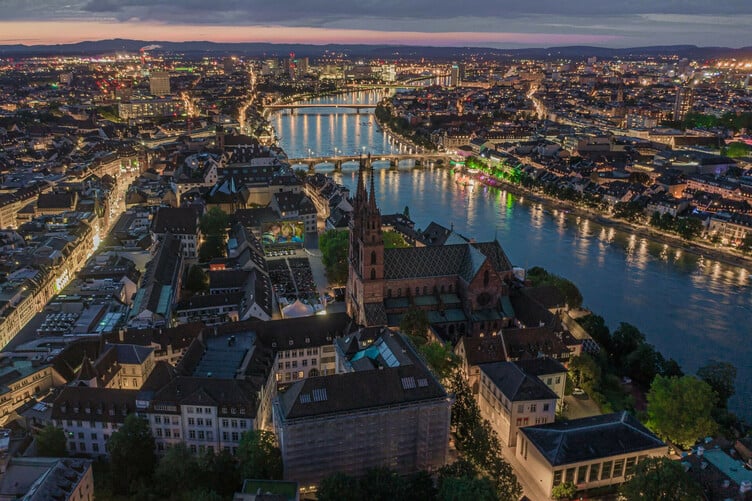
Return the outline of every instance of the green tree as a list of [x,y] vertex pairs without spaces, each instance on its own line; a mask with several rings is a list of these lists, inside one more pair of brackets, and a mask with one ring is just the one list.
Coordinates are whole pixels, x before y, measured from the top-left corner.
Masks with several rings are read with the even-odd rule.
[[201,473],[201,478],[200,485],[205,489],[215,492],[224,498],[230,498],[234,493],[238,491],[241,485],[241,480],[237,462],[232,453],[223,448],[219,453],[207,452],[199,458],[198,462]]
[[210,235],[205,237],[203,242],[199,248],[199,261],[204,262],[212,261],[212,259],[225,257],[225,238],[217,235]]
[[112,472],[111,478],[113,491],[120,494],[130,494],[141,482],[145,482],[150,479],[156,463],[156,459],[154,454],[155,444],[148,422],[134,414],[127,416],[122,426],[112,434],[107,444]]
[[704,497],[701,489],[684,470],[680,462],[674,461],[666,457],[650,457],[639,462],[636,467],[634,475],[620,489],[620,494],[628,501],[640,501],[644,500],[659,501],[701,501]]
[[551,495],[554,499],[569,499],[573,498],[576,494],[577,488],[575,484],[571,482],[567,482],[554,486],[552,490]]
[[602,371],[600,366],[588,353],[584,353],[571,359],[569,365],[569,373],[572,380],[576,386],[584,387],[589,393],[594,389],[599,388],[602,376]]
[[223,211],[217,207],[213,207],[200,218],[199,228],[204,236],[204,241],[199,249],[199,257],[200,261],[205,262],[215,258],[224,257],[226,252],[225,245],[229,223],[229,216]]
[[363,497],[360,490],[358,479],[349,475],[339,472],[324,477],[320,483],[317,492],[317,499],[320,501],[360,501]]
[[730,363],[712,360],[697,370],[697,376],[708,384],[715,392],[718,396],[718,406],[726,409],[729,398],[735,394],[735,382],[737,374],[737,370],[735,366]]
[[478,470],[473,464],[465,459],[461,458],[453,462],[440,468],[438,474],[439,486],[444,479],[453,477],[458,478],[464,477],[473,478],[478,475]]
[[382,233],[384,244],[384,249],[401,248],[405,248],[410,247],[400,233],[390,230]]
[[717,425],[712,417],[712,411],[715,406],[718,397],[710,386],[705,382],[692,376],[674,377],[665,377],[660,375],[655,377],[647,395],[648,427],[664,438],[682,447],[689,448],[700,438],[710,435],[716,430]]
[[174,497],[187,491],[191,491],[199,488],[201,472],[197,459],[185,443],[178,443],[168,449],[164,456],[160,459],[154,474],[154,485],[158,494],[165,498]]
[[209,289],[209,276],[200,265],[194,265],[189,268],[185,286],[189,291],[196,293],[206,291]]
[[35,436],[37,447],[37,454],[42,457],[63,457],[67,456],[67,440],[63,429],[52,425],[48,425]]
[[419,347],[418,349],[425,359],[429,366],[439,378],[443,380],[448,377],[456,370],[459,365],[460,360],[458,356],[454,353],[449,344],[444,344],[436,342],[429,342]]
[[229,215],[217,207],[213,207],[200,218],[199,226],[203,235],[218,235],[225,236],[229,225]]
[[275,437],[273,433],[261,430],[257,430],[247,432],[242,435],[238,448],[237,455],[240,465],[241,478],[268,479],[281,479],[283,471],[282,459],[280,450],[277,446]]
[[477,478],[469,477],[451,477],[442,481],[438,493],[437,499],[440,501],[464,501],[468,500],[479,501],[495,501],[503,498],[498,498],[496,492],[493,482],[486,477]]
[[612,343],[610,354],[615,366],[619,369],[623,368],[626,358],[640,346],[645,342],[645,336],[634,326],[625,322],[621,322],[618,328],[613,332],[611,337]]
[[744,143],[740,142],[733,142],[726,146],[723,151],[723,154],[731,158],[742,158],[750,155],[750,146]]
[[415,336],[426,337],[429,324],[428,318],[426,312],[423,310],[412,305],[403,316],[400,322],[400,329],[403,334],[410,336]]
[[611,344],[612,344],[610,331],[603,317],[595,314],[591,314],[584,317],[580,317],[577,321],[585,330],[606,352],[610,352],[612,348]]
[[329,281],[334,283],[343,284],[347,281],[348,275],[349,231],[330,230],[319,236],[319,248],[322,254],[322,261],[326,269],[326,273]]
[[362,499],[366,499],[376,501],[392,501],[396,499],[402,499],[405,495],[405,481],[393,471],[386,468],[373,468],[366,471],[365,475],[359,479],[359,488]]
[[405,479],[406,484],[404,494],[404,499],[413,499],[430,501],[436,499],[437,492],[431,474],[424,470],[421,470],[412,474],[408,475]]

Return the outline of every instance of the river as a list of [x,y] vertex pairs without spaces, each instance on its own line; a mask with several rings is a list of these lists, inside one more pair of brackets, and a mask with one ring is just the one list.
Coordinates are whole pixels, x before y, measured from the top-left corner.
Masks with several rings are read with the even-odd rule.
[[[752,279],[746,269],[727,265],[603,226],[586,219],[548,209],[501,190],[480,185],[463,186],[456,183],[449,170],[440,168],[423,169],[375,170],[375,183],[381,213],[402,212],[407,205],[417,228],[424,228],[431,220],[452,227],[459,233],[480,240],[498,239],[515,265],[523,267],[541,266],[576,283],[584,296],[584,306],[603,316],[613,329],[621,320],[636,325],[665,356],[677,359],[686,373],[692,373],[710,359],[729,361],[737,367],[736,394],[729,403],[732,409],[748,420],[752,419]],[[395,151],[395,146],[377,129],[372,116],[361,111],[360,115],[338,109],[319,108],[310,110],[300,109],[298,114],[279,113],[271,118],[281,144],[290,158],[307,156],[309,148],[318,155],[343,154],[365,151],[377,154]],[[336,179],[354,190],[356,179],[355,165],[345,166],[344,172],[334,174]],[[347,100],[348,95],[316,100],[322,103]]]

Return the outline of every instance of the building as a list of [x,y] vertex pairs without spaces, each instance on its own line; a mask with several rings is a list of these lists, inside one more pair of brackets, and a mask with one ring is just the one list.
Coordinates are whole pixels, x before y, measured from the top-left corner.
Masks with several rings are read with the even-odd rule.
[[337,472],[358,476],[370,468],[387,467],[405,474],[420,470],[433,471],[447,463],[451,399],[402,336],[385,329],[373,337],[373,345],[381,348],[364,347],[364,338],[346,337],[344,342],[349,372],[328,376],[312,377],[294,383],[274,401],[273,410],[274,425],[282,454],[285,478],[298,481],[303,489],[311,488],[327,475]]
[[558,401],[558,407],[563,406],[567,374],[567,368],[559,362],[549,357],[544,356],[532,359],[520,360],[513,362],[527,374],[538,378],[557,395]]
[[94,497],[94,485],[91,461],[83,459],[65,458],[13,457],[9,462],[0,482],[0,501],[8,501],[20,499],[27,501],[46,501],[50,500],[65,501],[92,501]]
[[110,437],[124,422],[126,417],[136,411],[137,390],[126,390],[103,387],[75,386],[65,386],[54,400],[50,419],[53,426],[63,429],[67,438],[67,449],[70,455],[104,456],[107,452],[106,445]]
[[686,115],[692,111],[694,100],[694,88],[691,86],[676,87],[676,96],[673,111],[673,121],[683,121]]
[[516,444],[518,429],[525,426],[549,423],[554,421],[558,396],[552,390],[536,377],[525,373],[517,364],[510,362],[498,362],[480,365],[480,390],[477,397],[481,416],[489,422],[498,435],[503,444],[513,448]]
[[389,249],[384,248],[381,215],[375,200],[373,175],[371,179],[370,194],[365,191],[362,169],[358,181],[350,232],[349,267],[346,301],[348,314],[359,324],[368,326],[379,325],[398,326],[403,315],[413,306],[426,310],[431,326],[445,339],[455,341],[463,334],[489,333],[509,324],[513,315],[500,307],[508,295],[507,281],[512,279],[512,265],[498,242],[471,242],[455,233],[446,238],[443,245]]
[[156,117],[163,117],[176,116],[182,113],[182,102],[169,98],[160,98],[158,99],[133,99],[127,102],[122,102],[118,103],[118,114],[121,119],[142,119]]
[[557,485],[569,482],[573,483],[580,489],[594,488],[623,483],[634,473],[637,463],[649,457],[667,455],[667,445],[648,430],[634,417],[625,412],[615,413],[536,426],[519,428],[515,455],[518,462],[532,477],[539,480],[539,484],[546,496],[550,496],[552,488]]
[[194,258],[198,257],[198,249],[201,236],[199,225],[199,211],[192,207],[170,208],[161,207],[157,212],[154,218],[151,229],[155,239],[164,237],[168,233],[179,239],[181,250],[183,257]]
[[21,360],[10,362],[9,358],[3,359],[4,367],[0,367],[0,423],[4,423],[12,417],[13,412],[37,397],[42,397],[54,386],[62,382],[60,377],[50,364],[35,365],[30,361]]
[[171,94],[170,81],[170,76],[169,72],[163,71],[156,71],[151,73],[149,78],[150,90],[151,95],[156,96],[165,96]]

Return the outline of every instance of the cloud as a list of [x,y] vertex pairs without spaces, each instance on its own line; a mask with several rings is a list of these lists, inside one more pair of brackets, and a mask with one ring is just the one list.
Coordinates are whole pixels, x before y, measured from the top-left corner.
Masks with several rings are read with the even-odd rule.
[[[282,0],[276,2],[265,0],[108,0],[0,0],[0,21],[24,20],[35,21],[91,21],[120,23],[123,28],[133,21],[169,26],[275,26],[283,29],[318,28],[345,30],[378,30],[391,40],[395,32],[445,33],[451,32],[516,33],[539,33],[543,35],[581,35],[597,37],[616,34],[620,44],[687,43],[740,46],[750,40],[746,26],[752,25],[752,0],[579,0],[567,1],[555,0],[397,0]],[[114,28],[113,35],[128,37]]]

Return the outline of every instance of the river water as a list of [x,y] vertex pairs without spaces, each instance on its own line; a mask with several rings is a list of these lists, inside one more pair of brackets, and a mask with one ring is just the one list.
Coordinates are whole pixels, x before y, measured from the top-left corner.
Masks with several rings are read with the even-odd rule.
[[[462,186],[449,170],[440,168],[387,170],[379,167],[375,171],[377,198],[382,214],[402,212],[407,205],[418,228],[425,228],[431,220],[453,228],[460,233],[479,240],[498,238],[514,265],[524,267],[540,266],[575,282],[584,296],[584,306],[603,316],[613,329],[621,320],[636,325],[664,356],[675,358],[687,373],[692,373],[711,358],[733,363],[738,368],[737,391],[730,404],[733,410],[752,421],[752,279],[746,269],[727,265],[603,226],[586,219],[548,209],[501,190],[480,185]],[[310,148],[318,156],[359,152],[386,153],[396,151],[396,147],[377,129],[372,116],[361,111],[360,116],[337,108],[299,109],[297,114],[279,113],[271,118],[281,144],[290,158],[307,156]],[[356,166],[346,164],[342,173],[333,174],[337,180],[354,190],[357,177]],[[315,102],[347,102],[351,95],[320,99]],[[375,99],[379,96],[360,94],[357,99]]]

